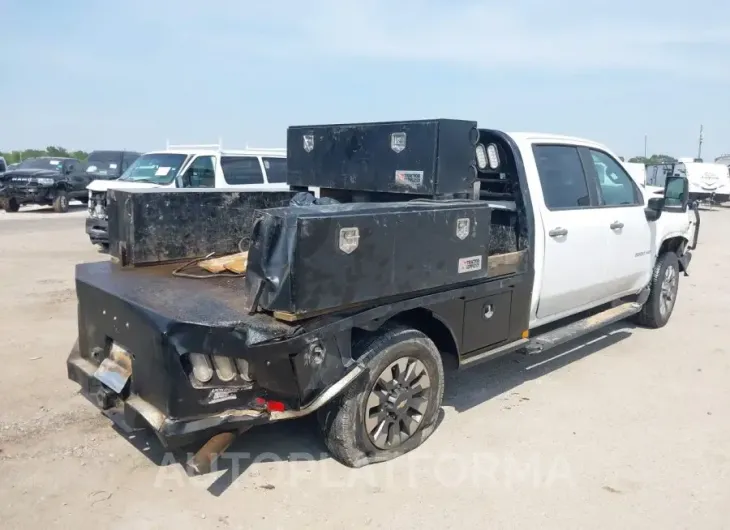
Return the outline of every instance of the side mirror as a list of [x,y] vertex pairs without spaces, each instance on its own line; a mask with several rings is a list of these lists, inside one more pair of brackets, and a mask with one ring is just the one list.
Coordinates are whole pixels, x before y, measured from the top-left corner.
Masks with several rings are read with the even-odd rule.
[[671,176],[667,178],[665,185],[663,211],[686,212],[689,201],[689,189],[688,179],[682,176]]
[[664,208],[664,197],[653,197],[648,200],[647,206],[645,209],[645,216],[648,221],[655,221],[659,219]]

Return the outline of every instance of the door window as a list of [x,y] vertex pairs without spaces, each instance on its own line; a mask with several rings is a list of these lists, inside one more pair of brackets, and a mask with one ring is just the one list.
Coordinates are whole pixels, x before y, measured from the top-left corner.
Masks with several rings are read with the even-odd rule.
[[616,206],[641,205],[639,190],[633,180],[624,169],[622,165],[606,153],[592,149],[590,149],[591,158],[597,174],[600,195],[599,199],[602,206]]
[[221,167],[226,183],[230,185],[264,184],[264,179],[262,169],[258,158],[249,156],[221,156]]
[[183,176],[183,183],[184,187],[197,188],[215,188],[215,161],[213,156],[198,156],[192,163]]
[[549,210],[566,209],[576,209],[590,206],[591,202],[586,179],[578,149],[573,146],[547,145],[534,145],[533,149],[545,203]]

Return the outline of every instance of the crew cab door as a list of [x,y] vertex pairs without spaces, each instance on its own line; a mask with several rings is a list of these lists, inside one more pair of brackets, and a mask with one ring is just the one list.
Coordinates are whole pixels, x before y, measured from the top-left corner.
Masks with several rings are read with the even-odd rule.
[[610,251],[606,262],[611,288],[610,295],[614,298],[635,293],[648,284],[652,268],[652,244],[653,240],[651,228],[646,218],[644,198],[639,188],[620,162],[608,153],[594,148],[581,148],[583,159],[590,159],[587,169],[590,184],[596,185],[598,203],[592,214],[603,227],[603,236],[606,248]]
[[580,310],[608,297],[614,289],[608,263],[611,259],[611,249],[605,244],[611,234],[603,217],[594,215],[596,205],[598,200],[595,186],[591,185],[588,176],[591,162],[575,145],[534,144],[532,149],[537,167],[542,193],[542,200],[534,193],[533,198],[542,218],[543,233],[535,235],[543,238],[544,252],[542,263],[537,262],[536,267],[542,267],[537,314],[538,319],[557,318]]

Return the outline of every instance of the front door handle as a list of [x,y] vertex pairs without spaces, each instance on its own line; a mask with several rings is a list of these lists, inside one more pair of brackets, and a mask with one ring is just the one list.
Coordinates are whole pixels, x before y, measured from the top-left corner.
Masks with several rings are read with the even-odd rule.
[[610,226],[611,229],[614,230],[620,229],[624,227],[624,224],[619,221],[614,221]]
[[552,237],[556,237],[565,236],[568,234],[568,230],[564,228],[560,227],[559,227],[549,231],[549,236]]

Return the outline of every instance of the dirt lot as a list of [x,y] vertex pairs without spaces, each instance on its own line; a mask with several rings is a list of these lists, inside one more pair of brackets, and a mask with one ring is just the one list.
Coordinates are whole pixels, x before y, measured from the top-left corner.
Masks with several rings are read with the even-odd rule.
[[0,516],[3,528],[102,528],[165,529],[325,527],[342,528],[699,528],[708,529],[730,528],[730,363],[728,341],[730,298],[730,209],[704,213],[701,241],[689,278],[682,278],[678,304],[669,326],[656,332],[619,325],[583,344],[535,357],[513,356],[465,372],[448,374],[444,423],[421,449],[393,462],[353,471],[326,457],[310,420],[259,428],[240,438],[218,472],[191,480],[149,437],[119,431],[76,392],[76,386],[66,380],[64,361],[76,335],[74,263],[104,259],[88,242],[83,230],[83,211],[62,215],[39,212],[0,215],[0,329],[5,340],[0,356]]

